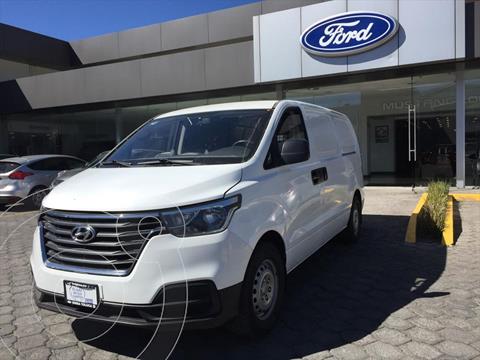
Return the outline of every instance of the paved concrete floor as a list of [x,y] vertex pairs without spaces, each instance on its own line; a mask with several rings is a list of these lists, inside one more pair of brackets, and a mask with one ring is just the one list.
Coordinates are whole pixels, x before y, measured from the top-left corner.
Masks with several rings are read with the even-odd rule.
[[[409,213],[414,207],[419,196],[406,188],[367,188],[362,239],[357,244],[347,245],[335,239],[289,275],[286,303],[280,320],[274,331],[265,338],[254,341],[242,340],[223,329],[183,333],[171,359],[321,359],[328,358],[351,359],[376,358],[480,358],[480,236],[480,203],[460,203],[459,210],[462,220],[457,246],[448,249],[432,244],[406,245],[403,240]],[[11,232],[35,213],[16,213],[0,217],[0,332],[3,347],[0,343],[0,359],[11,359],[14,355],[30,359],[113,359],[137,356],[149,344],[141,359],[160,359],[169,353],[177,337],[174,333],[159,333],[152,339],[152,332],[116,326],[106,335],[92,341],[86,341],[106,330],[95,323],[77,320],[47,311],[37,309],[31,302],[31,280],[28,264],[31,236],[35,221],[26,222],[18,231]],[[5,242],[8,234],[14,234]]]

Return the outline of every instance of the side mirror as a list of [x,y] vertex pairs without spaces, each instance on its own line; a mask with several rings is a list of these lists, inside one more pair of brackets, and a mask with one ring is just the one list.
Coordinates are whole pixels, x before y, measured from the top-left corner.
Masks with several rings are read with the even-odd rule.
[[309,157],[309,149],[308,142],[303,139],[288,139],[283,143],[280,156],[285,164],[291,164],[306,161]]

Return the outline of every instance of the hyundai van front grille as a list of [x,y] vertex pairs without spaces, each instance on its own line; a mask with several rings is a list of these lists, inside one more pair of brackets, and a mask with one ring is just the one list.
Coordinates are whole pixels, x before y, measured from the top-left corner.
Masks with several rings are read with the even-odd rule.
[[131,272],[142,251],[146,244],[152,237],[165,232],[157,213],[147,212],[117,214],[113,213],[86,213],[49,210],[40,215],[39,221],[43,258],[47,267],[68,271],[115,276],[126,276]]

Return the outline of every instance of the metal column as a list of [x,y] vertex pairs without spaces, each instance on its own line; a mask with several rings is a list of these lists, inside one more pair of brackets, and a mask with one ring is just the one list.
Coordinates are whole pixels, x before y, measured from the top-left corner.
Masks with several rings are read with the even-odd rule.
[[115,111],[115,120],[116,140],[116,144],[118,144],[123,138],[123,123],[121,117],[122,113],[121,108],[116,108]]
[[461,70],[456,72],[456,184],[457,188],[465,188],[465,89],[464,72]]
[[282,84],[276,84],[275,88],[276,94],[276,99],[278,100],[282,100],[286,98],[285,90],[283,88]]

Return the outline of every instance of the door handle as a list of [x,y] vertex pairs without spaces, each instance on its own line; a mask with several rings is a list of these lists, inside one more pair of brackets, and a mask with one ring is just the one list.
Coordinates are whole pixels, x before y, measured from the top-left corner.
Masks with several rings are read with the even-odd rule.
[[313,185],[317,185],[328,180],[328,173],[326,167],[320,167],[322,168],[318,168],[311,171],[311,176],[313,184]]

